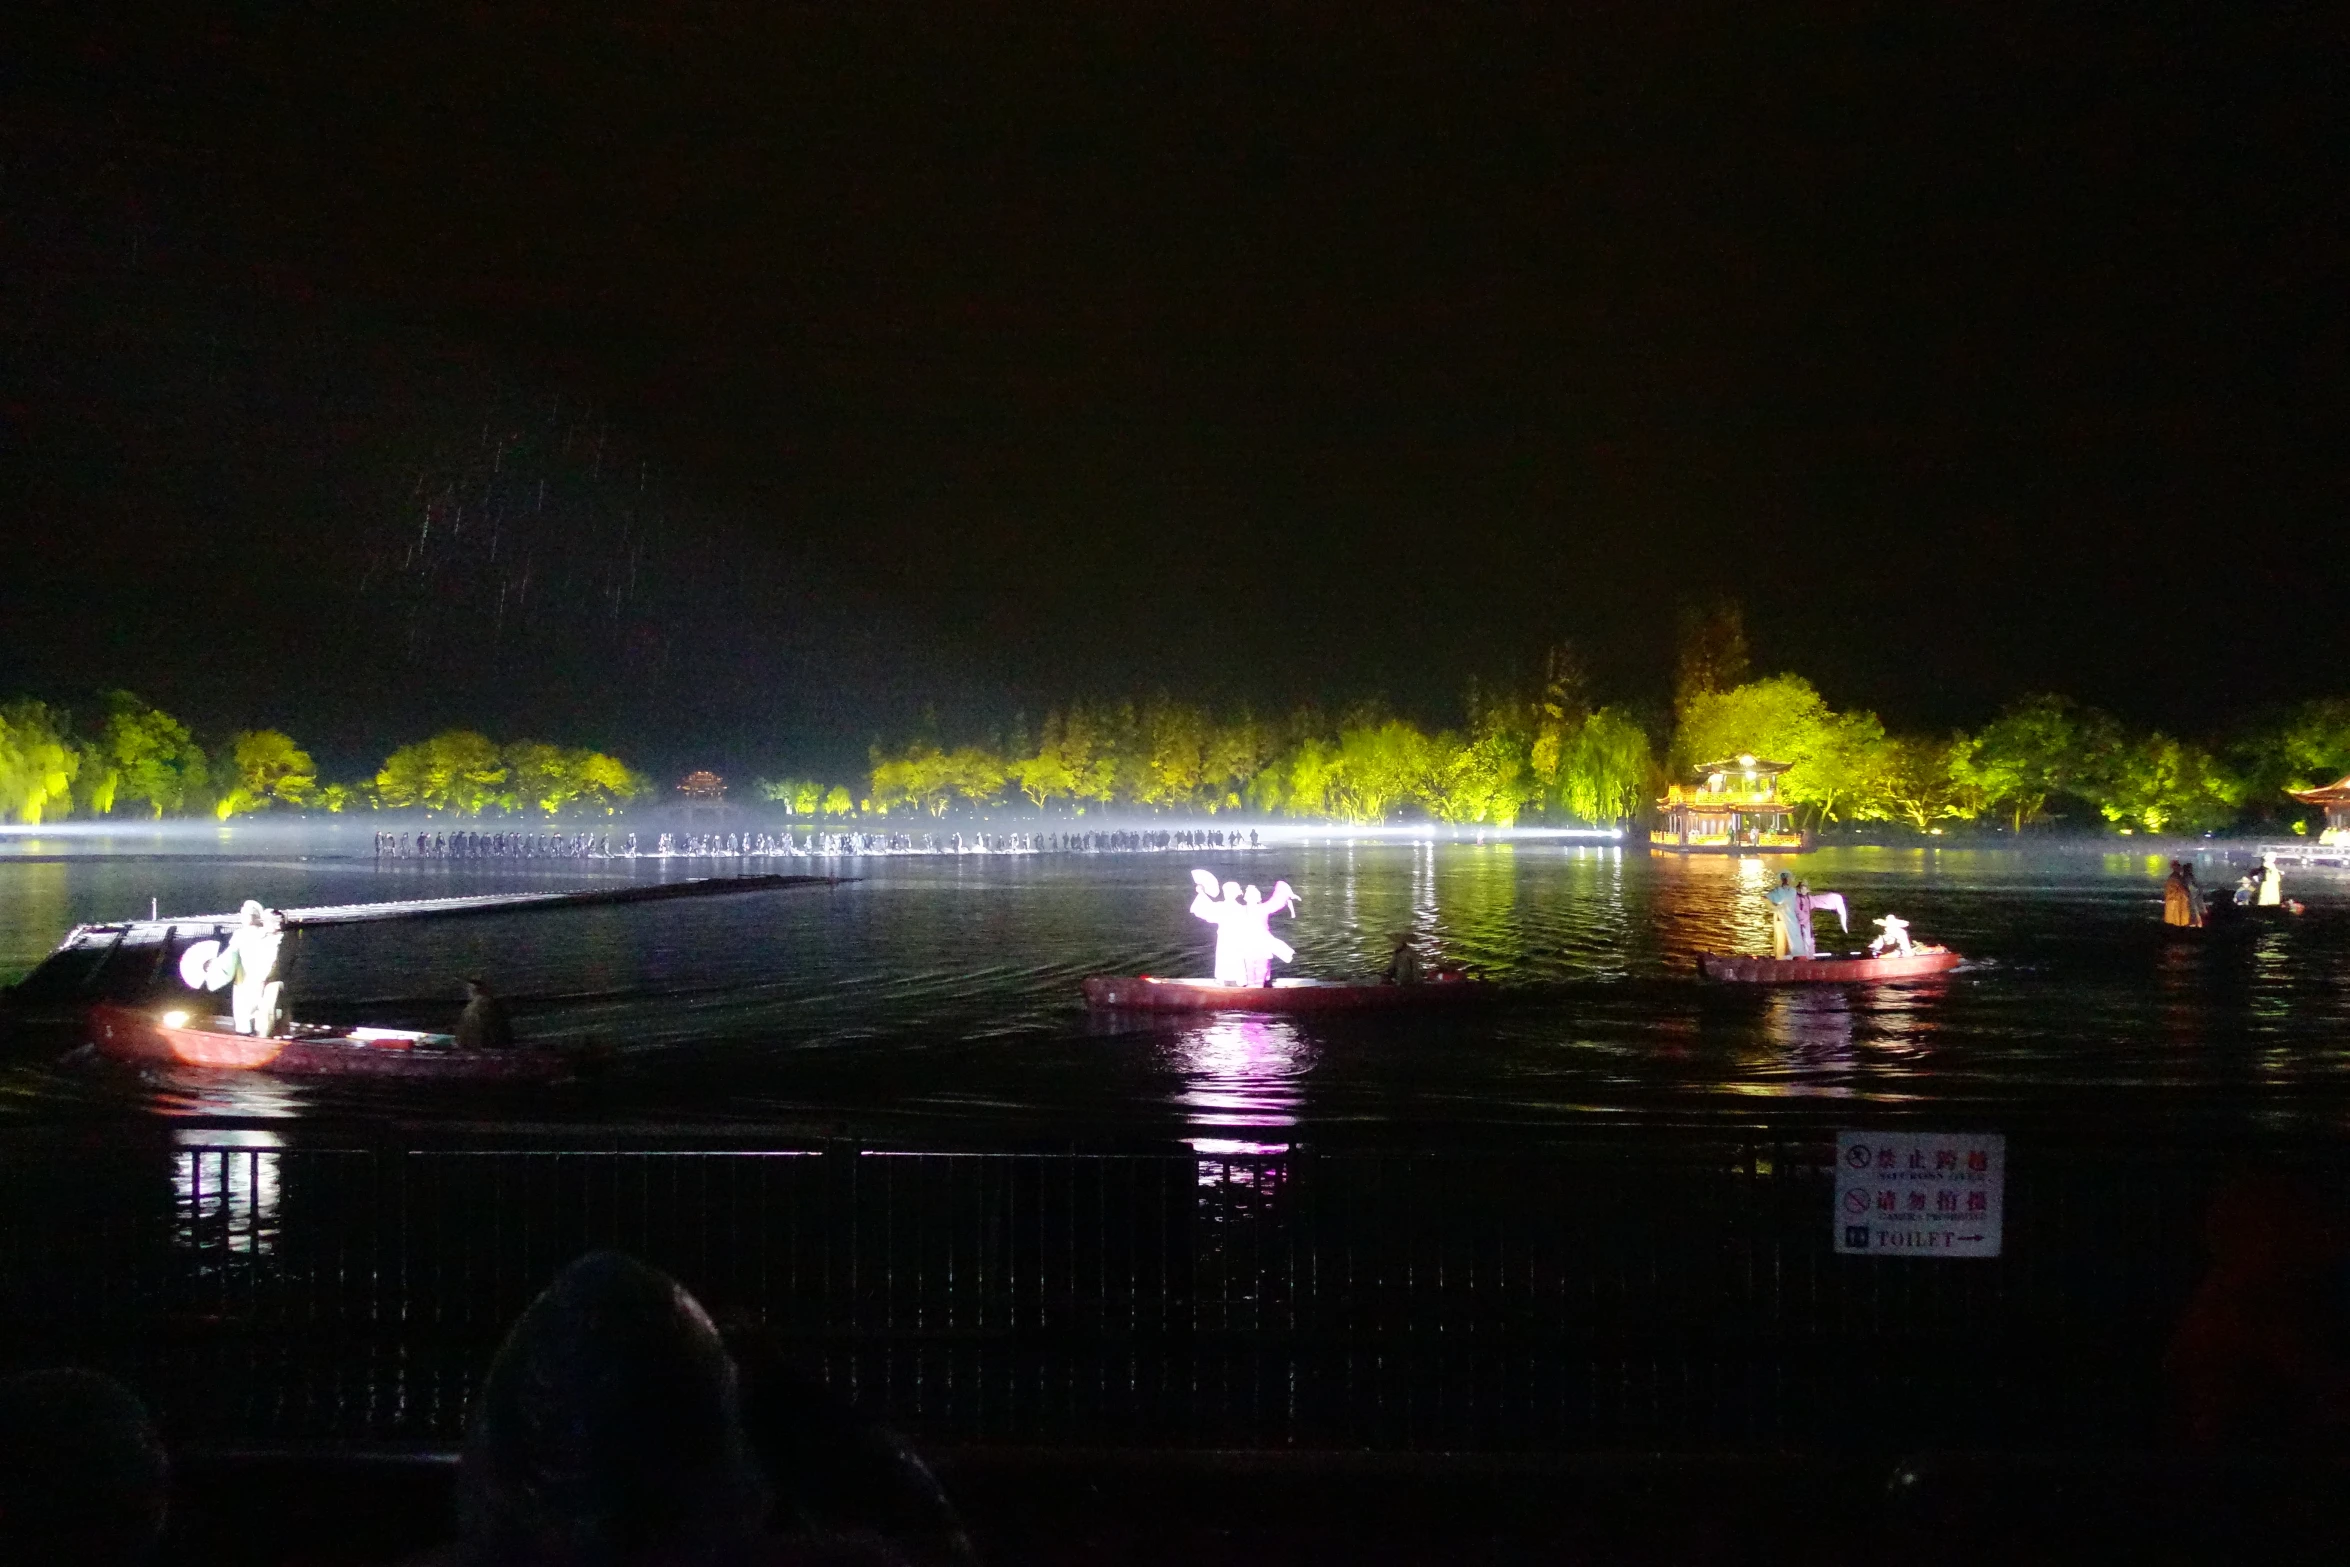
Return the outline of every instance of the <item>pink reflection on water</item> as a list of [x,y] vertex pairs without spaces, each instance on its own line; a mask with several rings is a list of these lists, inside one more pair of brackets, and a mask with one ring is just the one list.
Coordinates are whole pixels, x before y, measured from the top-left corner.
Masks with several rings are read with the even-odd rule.
[[1268,1143],[1245,1134],[1296,1125],[1302,1093],[1302,1080],[1311,1068],[1314,1051],[1292,1022],[1276,1018],[1224,1017],[1184,1029],[1169,1041],[1170,1063],[1186,1082],[1175,1098],[1201,1137],[1187,1140],[1202,1154],[1276,1153],[1286,1151],[1287,1143]]

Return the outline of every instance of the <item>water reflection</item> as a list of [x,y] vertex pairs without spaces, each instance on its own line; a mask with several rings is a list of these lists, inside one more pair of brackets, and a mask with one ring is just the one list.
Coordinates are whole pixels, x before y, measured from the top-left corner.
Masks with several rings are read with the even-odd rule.
[[1314,1049],[1292,1022],[1275,1018],[1231,1016],[1188,1027],[1171,1039],[1168,1049],[1186,1085],[1174,1098],[1184,1111],[1188,1126],[1203,1134],[1184,1139],[1202,1155],[1285,1152],[1288,1143],[1266,1141],[1260,1134],[1296,1125],[1302,1098],[1302,1081],[1313,1065]]
[[279,1232],[281,1138],[267,1130],[183,1130],[174,1134],[175,1248],[199,1256],[261,1256],[275,1251]]

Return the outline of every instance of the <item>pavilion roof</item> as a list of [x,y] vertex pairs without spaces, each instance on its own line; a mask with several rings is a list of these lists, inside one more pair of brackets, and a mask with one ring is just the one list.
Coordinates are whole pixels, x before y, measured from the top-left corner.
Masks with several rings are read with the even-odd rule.
[[1698,778],[1705,778],[1717,773],[1736,775],[1751,772],[1759,776],[1775,776],[1788,771],[1793,764],[1743,756],[1701,764],[1692,770]]
[[2341,780],[2333,784],[2310,790],[2287,790],[2288,795],[2305,804],[2316,805],[2339,805],[2350,804],[2350,776],[2346,776]]

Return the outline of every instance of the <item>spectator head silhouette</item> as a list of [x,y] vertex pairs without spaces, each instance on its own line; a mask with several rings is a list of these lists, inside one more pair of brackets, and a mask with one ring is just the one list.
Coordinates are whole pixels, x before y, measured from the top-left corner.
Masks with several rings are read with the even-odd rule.
[[460,1521],[468,1558],[502,1563],[569,1564],[679,1563],[736,1559],[760,1535],[769,1500],[743,1433],[735,1368],[705,1311],[676,1280],[629,1257],[604,1251],[577,1259],[524,1311],[497,1354],[478,1399],[460,1474]]
[[142,1403],[123,1385],[99,1373],[76,1368],[22,1373],[0,1381],[0,1562],[73,1563],[104,1567],[143,1562],[152,1554],[164,1527],[169,1500],[169,1464],[160,1436]]
[[2216,1191],[2205,1216],[2209,1264],[2170,1343],[2164,1368],[2179,1434],[2192,1445],[2210,1448],[2264,1448],[2291,1452],[2340,1451],[2350,1444],[2350,1369],[2327,1295],[2344,1250],[2342,1230],[2331,1218],[2320,1180],[2279,1170],[2256,1170],[2233,1177]]

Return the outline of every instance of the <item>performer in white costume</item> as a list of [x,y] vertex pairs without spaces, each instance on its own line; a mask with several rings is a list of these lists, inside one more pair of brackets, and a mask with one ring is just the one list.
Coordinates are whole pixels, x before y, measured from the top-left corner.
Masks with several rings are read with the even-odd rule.
[[1218,934],[1212,977],[1226,985],[1262,987],[1269,982],[1271,961],[1291,962],[1295,951],[1270,933],[1269,920],[1274,914],[1293,909],[1299,896],[1285,881],[1277,882],[1273,897],[1269,900],[1253,885],[1244,890],[1236,883],[1224,883],[1220,888],[1212,874],[1202,869],[1191,872],[1199,890],[1190,911],[1194,916],[1217,926]]
[[1246,983],[1257,988],[1270,984],[1270,964],[1276,959],[1286,964],[1294,959],[1294,950],[1270,933],[1269,920],[1274,914],[1293,909],[1298,897],[1286,881],[1279,881],[1271,899],[1267,900],[1253,884],[1246,889],[1239,920],[1246,934]]
[[240,911],[241,921],[221,951],[214,970],[232,986],[232,1013],[237,1033],[267,1036],[271,1031],[277,1000],[284,987],[271,979],[282,942],[282,917],[253,900],[247,900]]
[[1196,868],[1191,874],[1199,891],[1189,912],[1218,927],[1212,978],[1224,984],[1239,985],[1247,981],[1247,933],[1239,883],[1225,883],[1220,889],[1213,874]]
[[1896,915],[1889,915],[1872,922],[1882,928],[1882,934],[1872,941],[1868,950],[1872,956],[1890,952],[1905,957],[1912,955],[1913,949],[1908,933],[1908,922]]
[[1774,957],[1783,958],[1804,955],[1797,937],[1796,907],[1798,894],[1788,873],[1782,872],[1776,885],[1762,895],[1773,907]]

